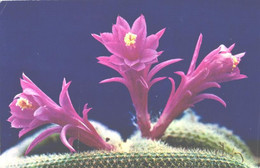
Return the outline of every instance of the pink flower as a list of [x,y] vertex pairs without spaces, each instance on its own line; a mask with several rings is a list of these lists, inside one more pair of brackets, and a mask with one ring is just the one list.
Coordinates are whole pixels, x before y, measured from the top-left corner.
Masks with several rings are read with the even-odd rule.
[[133,24],[132,28],[130,28],[129,24],[122,18],[118,15],[117,22],[112,29],[112,33],[101,33],[100,36],[93,34],[93,37],[99,41],[113,54],[109,57],[104,56],[102,57],[98,57],[99,63],[109,67],[117,71],[123,77],[116,77],[108,79],[101,81],[101,83],[112,82],[119,82],[124,84],[128,89],[134,105],[136,111],[137,119],[137,123],[144,137],[149,137],[151,125],[150,121],[150,117],[147,106],[148,100],[148,92],[152,85],[161,80],[165,79],[165,77],[159,77],[153,79],[154,75],[163,68],[167,66],[176,62],[180,61],[182,59],[172,59],[161,63],[157,65],[150,70],[151,65],[158,62],[157,57],[163,52],[157,52],[156,50],[159,44],[159,40],[162,36],[165,30],[163,29],[157,33],[146,37],[146,24],[145,19],[142,14],[139,18],[137,18]]
[[127,69],[131,68],[137,71],[140,71],[144,69],[148,66],[154,63],[158,62],[157,57],[163,52],[157,52],[156,50],[159,44],[159,40],[164,33],[165,29],[160,30],[158,33],[146,37],[147,34],[145,18],[142,14],[139,18],[137,18],[133,24],[131,29],[129,25],[122,17],[118,16],[116,24],[112,28],[112,33],[101,33],[99,37],[97,34],[92,34],[92,36],[104,45],[113,55],[109,57],[109,62],[121,69],[121,71],[125,71]]
[[240,74],[239,68],[237,66],[241,60],[245,53],[241,53],[236,55],[232,55],[231,50],[235,47],[233,45],[227,48],[223,45],[214,50],[205,57],[197,68],[195,69],[197,59],[202,41],[202,35],[200,35],[196,46],[191,64],[187,74],[186,75],[182,72],[175,72],[182,77],[181,83],[175,93],[175,87],[174,80],[170,78],[172,85],[172,91],[169,98],[166,106],[160,118],[154,127],[151,134],[154,139],[159,138],[174,118],[180,114],[184,110],[205,99],[212,99],[218,101],[225,106],[227,105],[222,99],[217,96],[213,94],[205,93],[200,93],[209,88],[214,87],[220,88],[219,83],[229,81],[241,79],[245,78],[248,76]]
[[[23,79],[21,79],[21,84],[23,92],[15,96],[14,100],[10,103],[11,116],[8,120],[14,128],[23,128],[19,133],[19,137],[36,128],[42,125],[52,123],[57,124],[57,126],[53,127],[47,129],[38,136],[31,144],[27,149],[26,154],[28,154],[31,150],[35,146],[44,139],[51,135],[55,133],[60,133],[60,137],[62,142],[71,152],[75,152],[75,150],[72,146],[74,140],[78,139],[87,145],[95,148],[109,150],[114,148],[108,144],[98,135],[96,131],[92,125],[88,120],[87,113],[91,110],[87,107],[87,103],[84,107],[83,114],[83,118],[80,117],[75,110],[72,104],[68,93],[68,89],[70,82],[68,84],[64,78],[62,89],[59,100],[60,106],[53,101],[32,82],[28,77],[23,74]],[[67,140],[66,136],[71,137]]]

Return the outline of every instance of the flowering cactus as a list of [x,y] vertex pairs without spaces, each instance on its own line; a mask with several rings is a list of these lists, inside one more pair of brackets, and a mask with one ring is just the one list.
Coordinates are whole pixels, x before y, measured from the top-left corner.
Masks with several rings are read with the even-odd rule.
[[101,81],[101,83],[112,82],[119,82],[124,84],[128,89],[130,93],[134,106],[136,110],[137,119],[137,123],[144,137],[150,137],[150,131],[151,127],[150,118],[147,105],[148,101],[148,92],[152,85],[157,82],[161,80],[165,79],[165,77],[160,77],[152,79],[155,74],[163,68],[167,66],[176,62],[180,61],[182,59],[173,59],[160,63],[150,70],[152,64],[157,63],[158,61],[157,57],[163,53],[155,51],[157,50],[159,44],[159,40],[162,36],[165,30],[164,28],[157,33],[146,37],[146,24],[145,19],[142,14],[139,18],[137,18],[133,24],[131,29],[129,25],[122,17],[118,16],[116,24],[112,27],[112,33],[101,33],[100,36],[93,34],[93,37],[103,44],[113,55],[106,57],[98,57],[99,63],[107,66],[117,71],[123,77],[116,77],[108,79]]
[[195,70],[196,63],[199,53],[200,48],[202,41],[202,35],[200,35],[197,43],[191,63],[188,71],[186,75],[180,71],[175,73],[181,76],[182,80],[178,88],[175,93],[175,86],[173,78],[169,78],[172,84],[172,90],[170,96],[161,116],[158,121],[153,128],[151,135],[151,137],[156,139],[161,137],[168,126],[176,116],[178,116],[184,110],[205,99],[212,99],[218,101],[226,107],[226,103],[220,98],[214,94],[200,93],[209,88],[214,87],[220,88],[220,85],[218,83],[235,80],[246,78],[248,76],[240,74],[239,68],[237,66],[245,53],[241,53],[233,56],[231,52],[234,46],[233,45],[227,48],[223,45],[221,45],[216,49],[209,53],[202,61],[199,66]]
[[[122,77],[113,77],[102,81],[99,83],[115,82],[119,82],[125,85],[128,89],[136,111],[138,125],[143,137],[154,139],[160,139],[169,125],[176,117],[186,109],[205,99],[214,99],[226,106],[226,103],[216,95],[207,93],[200,93],[205,90],[212,87],[220,88],[219,83],[246,78],[246,76],[241,74],[239,70],[238,65],[245,53],[233,55],[231,52],[235,45],[232,45],[228,48],[222,45],[208,54],[196,68],[196,63],[202,41],[202,35],[200,35],[198,40],[190,66],[187,74],[180,71],[176,72],[182,79],[179,87],[175,90],[175,83],[172,78],[168,78],[172,84],[172,90],[162,114],[156,123],[152,126],[148,109],[148,94],[149,90],[153,84],[166,78],[167,77],[160,77],[154,78],[154,75],[163,68],[181,60],[182,59],[171,59],[158,64],[151,68],[153,64],[158,63],[158,58],[162,53],[162,51],[157,51],[160,39],[164,33],[165,29],[160,30],[160,31],[147,37],[145,17],[142,15],[136,19],[131,28],[127,22],[122,17],[118,16],[115,24],[112,29],[112,33],[101,33],[100,35],[92,34],[92,36],[104,45],[112,54],[111,56],[104,56],[98,57],[99,63],[109,67],[117,71]],[[21,84],[23,91],[15,97],[10,106],[12,116],[8,120],[14,128],[23,128],[19,133],[19,137],[36,128],[44,124],[53,123],[58,125],[47,129],[36,138],[27,149],[26,154],[41,141],[52,134],[56,133],[60,133],[60,138],[62,142],[71,152],[75,152],[73,145],[73,141],[77,139],[87,145],[97,149],[112,150],[116,147],[105,142],[97,132],[88,119],[87,115],[90,110],[86,104],[83,111],[83,119],[78,115],[71,102],[68,92],[69,83],[64,79],[58,105],[53,101],[43,92],[27,77],[23,73],[23,79],[21,79]],[[67,140],[66,136],[71,137]]]
[[[87,114],[90,110],[90,108],[87,108],[87,103],[84,107],[83,114],[83,118],[80,117],[75,110],[72,104],[68,93],[68,89],[70,82],[68,84],[64,78],[62,89],[59,100],[60,106],[58,105],[52,100],[33,83],[28,77],[23,74],[23,79],[21,79],[21,84],[23,92],[15,96],[14,100],[11,102],[10,107],[12,116],[8,120],[14,128],[23,128],[19,133],[19,137],[36,128],[44,124],[53,123],[58,125],[47,129],[38,136],[31,144],[28,148],[25,154],[27,154],[40,142],[52,134],[56,133],[60,133],[60,138],[62,142],[71,152],[75,152],[75,150],[72,146],[74,140],[78,139],[82,142],[89,146],[99,149],[111,150],[113,147],[105,142],[97,133],[93,126],[88,120]],[[69,141],[65,136],[70,136]]]

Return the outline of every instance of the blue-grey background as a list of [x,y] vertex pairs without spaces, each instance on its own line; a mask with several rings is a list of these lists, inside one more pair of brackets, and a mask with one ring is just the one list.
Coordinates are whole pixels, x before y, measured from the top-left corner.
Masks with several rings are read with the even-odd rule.
[[[260,131],[260,88],[259,69],[260,59],[260,21],[259,1],[232,0],[228,1],[148,1],[140,0],[136,1],[94,0],[93,1],[59,2],[0,2],[0,90],[1,150],[3,151],[18,142],[18,129],[10,128],[10,123],[6,121],[10,114],[8,105],[16,94],[22,91],[18,82],[23,72],[53,99],[57,102],[63,78],[73,81],[69,91],[76,110],[81,114],[84,104],[88,102],[93,109],[89,114],[89,118],[100,121],[112,129],[119,131],[125,139],[135,130],[131,120],[134,110],[127,89],[120,83],[98,84],[102,79],[119,75],[112,70],[97,63],[96,57],[110,54],[101,44],[91,37],[91,33],[111,32],[111,27],[118,15],[122,16],[131,24],[141,14],[145,15],[149,34],[155,33],[166,26],[166,31],[160,42],[159,50],[165,50],[164,54],[159,57],[159,61],[175,58],[181,58],[185,60],[163,69],[158,75],[171,76],[179,83],[180,78],[172,72],[180,70],[187,71],[199,33],[203,33],[204,37],[200,54],[199,61],[208,53],[223,43],[228,46],[237,43],[233,53],[247,52],[239,66],[242,73],[248,75],[248,79],[223,83],[221,89],[211,89],[211,92],[215,93],[224,99],[228,105],[226,109],[219,103],[211,100],[207,100],[198,104],[194,108],[201,117],[203,122],[217,123],[231,129],[249,143],[259,141]],[[149,108],[153,115],[158,115],[158,111],[163,109],[170,91],[170,81],[164,80],[153,87],[150,92],[149,103]]]

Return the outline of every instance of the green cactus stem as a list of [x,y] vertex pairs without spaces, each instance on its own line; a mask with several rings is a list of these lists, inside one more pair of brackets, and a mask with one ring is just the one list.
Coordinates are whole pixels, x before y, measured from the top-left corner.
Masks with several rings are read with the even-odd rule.
[[202,150],[192,150],[172,149],[172,152],[156,152],[152,151],[142,152],[104,152],[100,151],[90,152],[77,153],[73,154],[62,154],[40,155],[28,157],[24,159],[19,159],[15,161],[15,163],[10,164],[6,167],[17,167],[32,168],[49,167],[56,168],[79,167],[112,168],[117,167],[121,168],[125,167],[129,168],[144,167],[172,167],[185,168],[189,167],[212,168],[250,168],[250,166],[242,162],[237,158],[233,158],[227,155],[217,154],[215,152],[211,152]]
[[[110,143],[112,143],[117,147],[115,151],[110,152],[100,151],[89,151],[76,153],[72,154],[68,153],[56,154],[46,154],[34,155],[25,157],[21,155],[29,144],[29,141],[13,148],[14,151],[21,150],[17,156],[10,155],[8,160],[8,155],[2,155],[0,158],[0,165],[8,168],[19,167],[29,168],[33,167],[38,168],[44,167],[61,168],[73,167],[114,168],[120,167],[124,168],[149,167],[156,167],[197,168],[252,168],[257,167],[252,155],[250,151],[243,141],[238,137],[232,134],[232,132],[224,128],[219,128],[217,125],[200,123],[195,115],[191,114],[188,114],[180,119],[173,122],[166,131],[161,140],[157,141],[142,138],[140,132],[137,132],[125,142],[123,142],[118,133],[114,132],[99,124],[94,124],[96,128],[103,138],[109,138]],[[41,145],[49,145],[44,143]]]
[[207,149],[221,151],[228,154],[233,155],[240,155],[242,159],[251,162],[255,162],[253,159],[252,154],[250,150],[247,146],[239,137],[235,135],[229,130],[225,128],[221,128],[215,124],[204,124],[198,121],[198,118],[191,110],[187,110],[185,115],[182,119],[173,121],[167,129],[161,139],[164,143],[165,142],[171,146],[176,147],[192,148]]

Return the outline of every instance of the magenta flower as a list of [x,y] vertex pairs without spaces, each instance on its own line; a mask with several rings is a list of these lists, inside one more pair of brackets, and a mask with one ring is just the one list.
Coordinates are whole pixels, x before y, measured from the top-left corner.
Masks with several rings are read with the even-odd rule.
[[144,70],[148,66],[156,62],[158,62],[157,57],[163,52],[157,52],[156,50],[159,44],[159,40],[164,33],[165,29],[163,29],[157,33],[146,37],[147,34],[146,27],[145,17],[142,15],[136,19],[131,29],[126,20],[119,16],[117,17],[117,21],[114,26],[113,24],[112,33],[101,33],[99,37],[97,34],[92,34],[94,38],[101,42],[113,55],[109,58],[111,63],[119,67],[122,72],[130,68],[139,71]]
[[[87,103],[84,107],[83,114],[83,118],[80,117],[75,110],[72,104],[68,92],[68,88],[71,82],[67,83],[65,79],[64,79],[61,93],[59,99],[60,106],[53,101],[32,82],[28,77],[23,74],[23,79],[21,79],[21,85],[23,92],[15,96],[14,100],[11,102],[10,107],[12,116],[8,120],[14,128],[23,128],[19,133],[19,137],[36,128],[42,125],[52,123],[57,124],[57,126],[53,127],[47,129],[38,136],[31,144],[28,148],[25,154],[27,154],[40,142],[44,139],[51,135],[55,133],[60,133],[60,138],[62,142],[71,152],[75,152],[75,149],[71,146],[73,145],[73,141],[77,139],[89,146],[99,149],[111,150],[113,147],[105,142],[97,133],[93,126],[88,120],[87,114],[91,108],[87,108]],[[66,136],[71,137],[67,140]]]
[[148,100],[148,92],[151,86],[155,83],[166,78],[164,77],[153,78],[154,75],[163,68],[167,66],[176,62],[180,61],[182,59],[173,59],[160,63],[150,70],[151,65],[158,62],[157,57],[163,52],[157,52],[156,50],[159,44],[159,40],[162,36],[165,30],[164,28],[157,33],[146,37],[147,34],[146,29],[146,24],[145,19],[142,14],[139,18],[137,18],[133,24],[131,29],[129,25],[122,17],[118,16],[116,24],[112,27],[112,33],[101,33],[100,36],[93,34],[91,35],[100,42],[113,54],[109,57],[104,56],[102,57],[98,57],[99,63],[107,66],[117,71],[123,77],[116,77],[108,79],[101,81],[101,83],[112,82],[119,82],[124,84],[128,89],[134,105],[136,110],[137,118],[137,123],[144,137],[149,137],[151,128],[150,117],[147,106]]
[[202,41],[202,35],[200,35],[196,46],[191,64],[187,74],[186,75],[182,72],[175,72],[182,77],[181,83],[175,93],[175,87],[174,80],[170,78],[172,85],[172,91],[169,98],[166,106],[161,116],[156,124],[153,128],[151,137],[156,139],[163,135],[165,130],[175,117],[179,115],[182,111],[205,99],[212,99],[218,101],[225,106],[227,105],[222,99],[217,96],[213,94],[205,93],[200,93],[209,88],[214,87],[220,88],[219,83],[229,81],[241,79],[245,78],[248,76],[240,74],[239,68],[237,66],[245,53],[241,53],[236,55],[232,55],[231,50],[235,47],[233,45],[227,48],[223,45],[214,50],[206,56],[197,68],[195,69],[197,59]]

